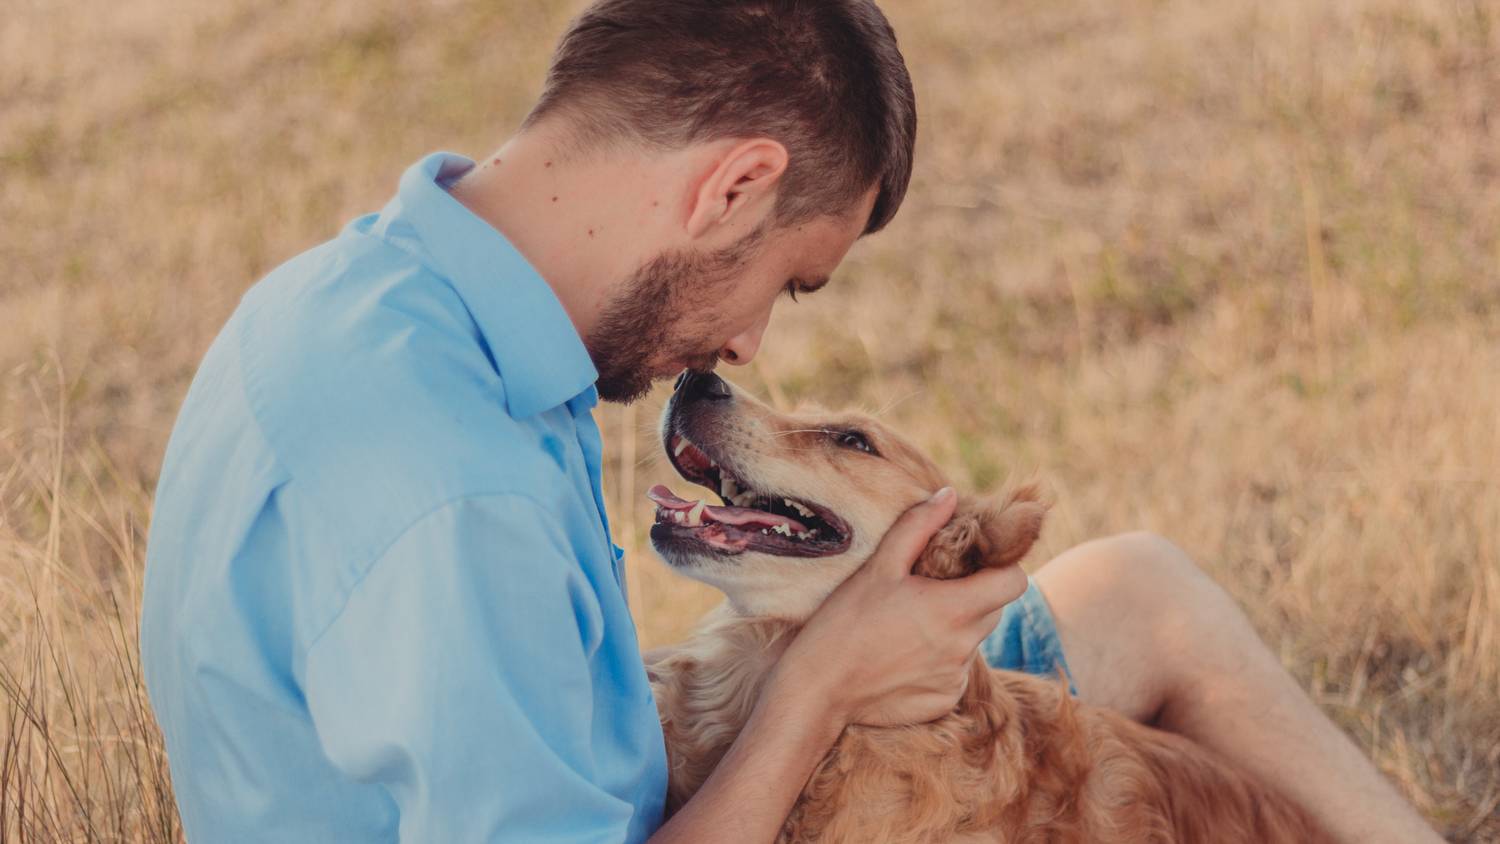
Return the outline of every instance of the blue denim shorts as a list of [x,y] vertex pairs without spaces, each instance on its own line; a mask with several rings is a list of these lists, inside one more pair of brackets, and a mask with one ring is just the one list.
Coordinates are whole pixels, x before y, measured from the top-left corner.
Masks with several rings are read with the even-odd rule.
[[1068,684],[1070,693],[1077,694],[1065,657],[1052,612],[1044,596],[1033,580],[1028,577],[1028,587],[1021,597],[1004,608],[998,627],[980,644],[980,650],[987,663],[994,668],[1025,672],[1055,679],[1060,669]]

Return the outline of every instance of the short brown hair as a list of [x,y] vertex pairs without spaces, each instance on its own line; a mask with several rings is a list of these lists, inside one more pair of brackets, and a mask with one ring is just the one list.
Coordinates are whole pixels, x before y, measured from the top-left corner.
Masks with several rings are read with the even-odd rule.
[[786,146],[790,159],[778,195],[776,218],[782,224],[846,212],[874,185],[879,189],[865,232],[878,231],[895,215],[909,183],[916,126],[915,99],[907,69],[888,21],[871,0],[597,0],[574,20],[556,49],[542,96],[526,120],[526,127],[557,111],[567,114],[585,148],[625,136],[666,148],[730,137],[770,137]]

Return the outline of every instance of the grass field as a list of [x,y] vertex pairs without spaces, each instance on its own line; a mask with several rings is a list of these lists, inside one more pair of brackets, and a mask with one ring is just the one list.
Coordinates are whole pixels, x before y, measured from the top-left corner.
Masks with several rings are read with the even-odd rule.
[[[778,313],[757,362],[735,378],[781,406],[807,399],[874,410],[937,456],[969,492],[991,490],[1011,476],[1036,475],[1057,501],[1033,564],[1087,537],[1145,527],[1177,540],[1238,598],[1284,662],[1438,828],[1453,841],[1500,841],[1500,19],[1490,0],[1009,0],[887,0],[918,88],[922,124],[913,190],[893,226],[855,249],[828,291]],[[178,834],[161,748],[136,674],[134,625],[152,489],[173,416],[201,354],[244,290],[267,270],[384,203],[405,165],[436,148],[479,155],[499,145],[527,109],[571,5],[519,0],[216,2],[17,0],[0,17],[0,711],[0,840],[172,841]],[[715,596],[663,571],[641,544],[649,514],[640,491],[667,476],[651,431],[661,395],[634,408],[603,410],[615,538],[631,552],[632,599],[646,646],[680,638]]]

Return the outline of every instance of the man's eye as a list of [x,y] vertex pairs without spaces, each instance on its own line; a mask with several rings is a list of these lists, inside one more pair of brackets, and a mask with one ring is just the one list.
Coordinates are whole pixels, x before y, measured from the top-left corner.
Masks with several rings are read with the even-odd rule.
[[878,453],[862,432],[854,431],[832,432],[836,442],[843,447],[856,449],[874,455]]
[[797,283],[794,281],[789,281],[785,286],[785,292],[795,303],[797,300]]

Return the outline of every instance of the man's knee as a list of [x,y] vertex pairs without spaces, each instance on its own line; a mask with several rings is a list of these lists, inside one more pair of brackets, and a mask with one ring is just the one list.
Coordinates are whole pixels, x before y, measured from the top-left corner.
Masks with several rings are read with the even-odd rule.
[[1237,601],[1175,544],[1151,532],[1135,532],[1110,538],[1109,575],[1133,614],[1144,621],[1139,629],[1160,659],[1161,704],[1169,709],[1175,701],[1210,699],[1238,688],[1243,673],[1252,666],[1263,668],[1274,662]]
[[1136,582],[1143,580],[1163,580],[1198,572],[1197,566],[1185,552],[1173,542],[1157,533],[1145,530],[1138,530],[1105,537],[1094,541],[1099,547],[1099,553],[1094,555],[1109,576]]
[[1238,605],[1176,544],[1154,532],[1136,531],[1093,540],[1068,551],[1049,564],[1038,578],[1050,600],[1059,591],[1058,602],[1070,607],[1073,623],[1092,628],[1088,638],[1109,637],[1121,642],[1109,652],[1116,657],[1126,656],[1142,674],[1137,697],[1159,706],[1188,686],[1198,687],[1231,666],[1256,639]]
[[1099,556],[1099,572],[1110,589],[1166,641],[1160,643],[1190,650],[1195,645],[1211,643],[1228,629],[1238,634],[1250,629],[1237,602],[1183,550],[1169,539],[1150,531],[1134,531],[1099,540],[1107,545]]
[[1224,594],[1203,572],[1185,551],[1165,537],[1150,531],[1134,531],[1093,540],[1067,552],[1053,562],[1072,568],[1069,579],[1083,581],[1106,600],[1128,612],[1132,621],[1180,624],[1186,621],[1180,614],[1196,615],[1204,596]]
[[1063,647],[1081,694],[1087,701],[1112,708],[1138,720],[1151,720],[1165,702],[1192,655],[1180,643],[1192,640],[1184,631],[1202,623],[1194,605],[1203,598],[1205,579],[1188,555],[1165,538],[1149,532],[1134,532],[1093,540],[1069,549],[1038,570],[1036,579],[1053,610]]

